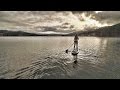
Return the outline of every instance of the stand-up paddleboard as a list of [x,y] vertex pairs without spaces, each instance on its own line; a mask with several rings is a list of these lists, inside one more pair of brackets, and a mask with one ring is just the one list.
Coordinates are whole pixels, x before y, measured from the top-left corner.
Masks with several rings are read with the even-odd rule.
[[71,54],[74,55],[78,55],[79,52],[75,50],[73,50]]

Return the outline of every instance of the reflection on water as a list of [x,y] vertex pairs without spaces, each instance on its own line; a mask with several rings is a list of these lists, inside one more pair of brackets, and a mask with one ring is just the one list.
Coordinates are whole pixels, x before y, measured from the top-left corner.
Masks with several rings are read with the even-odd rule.
[[74,63],[73,64],[73,68],[76,68],[77,64],[78,60],[77,62],[78,57],[77,59],[78,55],[74,55],[73,57]]
[[[106,79],[113,78],[115,79],[120,78],[120,69],[119,71],[120,65],[120,55],[119,57],[120,49],[120,38],[107,38],[87,37],[80,37],[79,40],[79,54],[75,56],[72,56],[70,52],[65,54],[65,50],[73,43],[73,37],[1,37],[0,40],[0,78],[9,79],[59,79],[63,78],[68,79],[93,79],[91,78],[100,79],[98,78]],[[70,51],[74,50],[70,47]]]
[[77,63],[77,55],[75,55],[73,56],[74,62],[75,63]]

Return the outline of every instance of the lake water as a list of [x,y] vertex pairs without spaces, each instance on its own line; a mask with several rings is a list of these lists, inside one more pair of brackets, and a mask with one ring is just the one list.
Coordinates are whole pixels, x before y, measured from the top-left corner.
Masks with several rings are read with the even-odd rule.
[[[87,37],[80,37],[79,40],[79,53],[77,57],[73,57],[69,51],[68,55],[65,51],[73,42],[74,37],[0,37],[0,79],[120,79],[120,38],[107,38]],[[77,63],[73,63],[75,59],[77,59]],[[72,47],[71,46],[70,51],[74,48]]]

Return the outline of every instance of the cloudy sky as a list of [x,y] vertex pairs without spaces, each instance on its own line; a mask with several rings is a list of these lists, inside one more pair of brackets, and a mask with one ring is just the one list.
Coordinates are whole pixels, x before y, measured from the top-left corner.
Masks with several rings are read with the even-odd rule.
[[119,23],[120,23],[120,11],[0,11],[0,29],[15,30],[21,30],[29,32],[42,33],[67,33],[71,32],[76,31],[86,30],[90,28],[96,28],[113,25]]

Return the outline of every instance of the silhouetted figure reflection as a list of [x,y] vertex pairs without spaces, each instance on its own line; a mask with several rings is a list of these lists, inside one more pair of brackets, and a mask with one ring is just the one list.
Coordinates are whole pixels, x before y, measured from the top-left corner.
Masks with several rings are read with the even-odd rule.
[[73,55],[73,61],[74,59],[73,68],[76,68],[77,62],[78,64],[77,57],[78,59],[77,55]]
[[77,62],[77,55],[75,55],[73,57],[75,65]]
[[73,57],[74,63],[73,64],[73,68],[76,68],[77,62],[78,64],[77,57],[78,59],[77,55],[74,55]]

